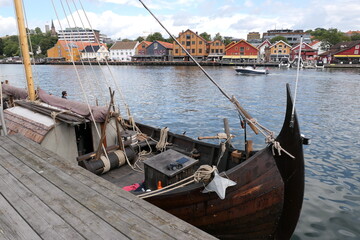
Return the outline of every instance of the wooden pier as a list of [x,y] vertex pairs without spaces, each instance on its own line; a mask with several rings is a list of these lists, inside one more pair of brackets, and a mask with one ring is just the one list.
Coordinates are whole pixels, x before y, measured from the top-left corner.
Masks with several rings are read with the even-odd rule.
[[69,160],[64,159],[33,142],[19,135],[0,137],[0,239],[150,239],[213,239],[215,238],[187,223],[119,188],[107,181],[74,164]]

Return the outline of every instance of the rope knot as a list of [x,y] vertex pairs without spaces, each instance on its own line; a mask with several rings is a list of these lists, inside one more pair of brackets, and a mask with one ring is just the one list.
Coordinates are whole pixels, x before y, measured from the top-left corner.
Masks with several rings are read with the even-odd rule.
[[198,170],[194,173],[194,181],[197,183],[201,182],[206,183],[210,182],[211,176],[212,178],[212,173],[216,170],[217,170],[216,166],[205,165],[201,165]]

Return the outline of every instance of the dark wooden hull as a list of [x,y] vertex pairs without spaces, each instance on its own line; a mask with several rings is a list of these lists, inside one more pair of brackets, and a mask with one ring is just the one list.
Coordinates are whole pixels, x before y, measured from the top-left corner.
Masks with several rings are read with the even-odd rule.
[[[283,148],[295,156],[294,160],[284,153],[274,156],[271,149],[271,145],[258,152],[244,162],[229,169],[229,157],[225,163],[226,175],[232,180],[237,182],[237,186],[229,187],[226,191],[226,198],[222,200],[214,193],[201,193],[204,187],[202,184],[195,184],[157,196],[145,199],[146,200],[201,229],[213,235],[222,239],[289,239],[295,229],[301,209],[304,189],[304,163],[302,147],[302,141],[296,115],[293,127],[290,127],[292,104],[289,88],[288,89],[288,98],[286,115],[283,127],[277,139]],[[206,159],[207,145],[185,137],[175,138],[179,146],[194,145]]]

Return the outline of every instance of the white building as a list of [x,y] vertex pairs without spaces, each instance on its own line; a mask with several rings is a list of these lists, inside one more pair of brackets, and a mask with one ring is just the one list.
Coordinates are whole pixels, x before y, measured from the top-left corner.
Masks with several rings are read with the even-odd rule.
[[266,49],[267,49],[272,45],[269,40],[265,39],[267,40],[264,41],[259,45],[257,47],[259,51],[258,52],[258,59],[261,61],[265,61],[266,59]]
[[128,42],[117,41],[110,49],[110,58],[115,61],[131,61],[131,57],[135,55],[136,51],[136,47],[140,44],[139,43],[138,41],[134,41]]
[[76,41],[93,42],[98,42],[102,43],[102,39],[100,37],[100,31],[98,30],[85,29],[77,27],[75,28],[67,28],[64,30],[59,30],[58,33],[58,40]]
[[103,45],[98,45],[94,46],[86,46],[81,52],[81,59],[87,59],[99,61],[104,61],[104,60],[109,58],[109,52],[105,46]]

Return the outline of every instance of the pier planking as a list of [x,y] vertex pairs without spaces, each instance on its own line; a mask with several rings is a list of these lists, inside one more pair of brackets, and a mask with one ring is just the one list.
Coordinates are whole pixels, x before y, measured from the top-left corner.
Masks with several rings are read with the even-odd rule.
[[0,207],[0,238],[11,239],[142,239],[213,239],[213,237],[183,221],[119,188],[113,184],[91,173],[68,160],[64,159],[39,145],[19,135],[0,137]]

